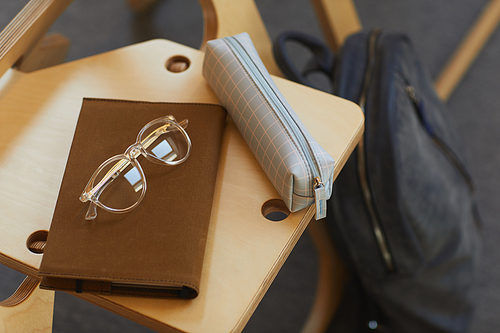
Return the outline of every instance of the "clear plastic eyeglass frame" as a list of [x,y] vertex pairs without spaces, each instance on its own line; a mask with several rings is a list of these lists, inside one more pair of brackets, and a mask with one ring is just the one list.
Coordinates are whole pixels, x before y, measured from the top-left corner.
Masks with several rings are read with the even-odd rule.
[[[79,199],[83,202],[91,201],[85,217],[86,220],[94,220],[97,216],[97,206],[111,213],[126,213],[137,207],[144,197],[147,187],[146,178],[142,168],[137,159],[141,154],[148,160],[154,163],[167,166],[172,166],[177,165],[186,161],[190,154],[192,145],[189,137],[185,130],[188,123],[187,119],[179,122],[171,115],[167,115],[153,120],[144,126],[138,134],[136,142],[128,147],[124,154],[117,155],[108,159],[99,166],[90,179]],[[136,201],[128,207],[120,208],[110,207],[100,201],[101,194],[129,167],[135,168],[134,173],[141,185],[136,187],[136,192],[139,192]],[[176,140],[181,141],[185,148],[180,153],[174,154],[174,150],[176,150],[175,142],[168,137],[174,133]],[[155,148],[151,149],[154,144],[162,145],[167,145],[169,154],[164,156],[158,154],[158,148],[155,153]],[[168,140],[171,144],[165,144]],[[163,139],[167,136],[167,140]],[[164,146],[161,150],[165,150]]]

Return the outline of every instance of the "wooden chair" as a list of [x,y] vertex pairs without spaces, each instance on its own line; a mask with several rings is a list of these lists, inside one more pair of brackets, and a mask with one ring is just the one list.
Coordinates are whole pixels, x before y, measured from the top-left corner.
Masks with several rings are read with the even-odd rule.
[[[42,252],[38,245],[46,238],[82,98],[87,97],[164,101],[217,103],[217,99],[201,76],[203,52],[164,40],[150,41],[92,57],[28,73],[9,68],[15,63],[20,68],[51,23],[70,1],[64,0],[32,0],[0,36],[0,74],[0,115],[3,119],[0,143],[0,179],[2,183],[0,228],[5,232],[0,236],[0,262],[35,279]],[[314,215],[313,207],[291,214],[281,223],[267,221],[261,210],[281,209],[270,202],[278,196],[233,124],[228,120],[225,131],[211,224],[208,238],[200,296],[192,301],[146,299],[127,297],[109,297],[81,294],[75,295],[159,331],[219,332],[240,331],[248,320],[287,257]],[[336,176],[354,148],[363,131],[363,117],[359,108],[351,102],[275,77],[276,83],[306,126],[311,129],[318,141],[337,161]],[[278,71],[272,60],[269,38],[253,1],[201,1],[206,21],[205,39],[248,31],[272,74]],[[30,299],[50,309],[44,317],[50,317],[54,294],[35,289],[33,293],[18,293],[2,304],[15,306],[0,308],[6,322],[17,317],[15,311],[21,311]],[[249,180],[244,191],[234,191],[234,187],[240,187],[243,176]],[[36,287],[36,281],[30,278],[29,291]],[[334,139],[329,135],[332,131],[337,133]]]

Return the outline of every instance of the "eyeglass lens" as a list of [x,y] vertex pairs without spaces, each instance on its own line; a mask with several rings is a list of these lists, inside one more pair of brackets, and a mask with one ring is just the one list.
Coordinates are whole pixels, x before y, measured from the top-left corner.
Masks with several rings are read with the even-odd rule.
[[167,123],[161,123],[155,126],[151,126],[144,131],[139,139],[148,154],[153,156],[160,160],[167,162],[175,162],[184,158],[188,151],[188,142],[179,127],[173,125],[167,122]]
[[125,157],[123,158],[110,161],[105,165],[95,177],[93,186],[95,186],[101,182],[103,183],[96,196],[102,204],[110,208],[117,209],[125,209],[133,205],[140,200],[144,183],[140,173],[136,166]]

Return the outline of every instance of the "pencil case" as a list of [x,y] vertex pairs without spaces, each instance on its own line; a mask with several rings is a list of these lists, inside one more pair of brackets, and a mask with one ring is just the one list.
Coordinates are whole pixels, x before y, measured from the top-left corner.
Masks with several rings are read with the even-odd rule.
[[248,34],[242,33],[237,35],[213,40],[207,43],[203,67],[203,75],[230,115],[254,155],[286,205],[292,213],[316,203],[316,220],[326,216],[326,200],[331,197],[335,160],[314,140],[277,87],[262,62]]

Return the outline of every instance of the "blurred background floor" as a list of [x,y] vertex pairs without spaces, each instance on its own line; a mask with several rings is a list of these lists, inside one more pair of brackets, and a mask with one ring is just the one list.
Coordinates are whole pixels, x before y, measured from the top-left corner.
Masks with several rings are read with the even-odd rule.
[[[475,333],[497,332],[500,325],[500,246],[498,240],[500,226],[497,222],[500,208],[498,201],[500,197],[500,155],[498,145],[500,141],[500,95],[498,91],[500,86],[500,32],[496,31],[448,102],[449,110],[466,140],[471,160],[471,170],[478,188],[479,203],[484,223],[482,269],[477,292],[478,307],[471,331]],[[67,61],[75,60],[154,38],[165,38],[196,48],[201,44],[203,26],[201,8],[196,0],[161,0],[150,15],[137,16],[129,10],[125,0],[74,0],[50,31],[63,33],[72,42]],[[433,77],[437,75],[487,2],[482,0],[434,1],[385,0],[381,1],[354,0],[364,28],[380,27],[384,29],[407,33],[414,42],[416,50]],[[312,303],[315,290],[317,264],[315,250],[306,232],[292,253],[243,332],[298,332],[306,317]],[[56,295],[53,332],[150,332],[150,330],[105,310],[59,291]],[[298,30],[323,38],[309,0],[255,0],[272,39],[283,31]],[[9,296],[23,279],[21,274],[0,265],[0,300]],[[28,1],[0,0],[0,26],[4,27]]]

